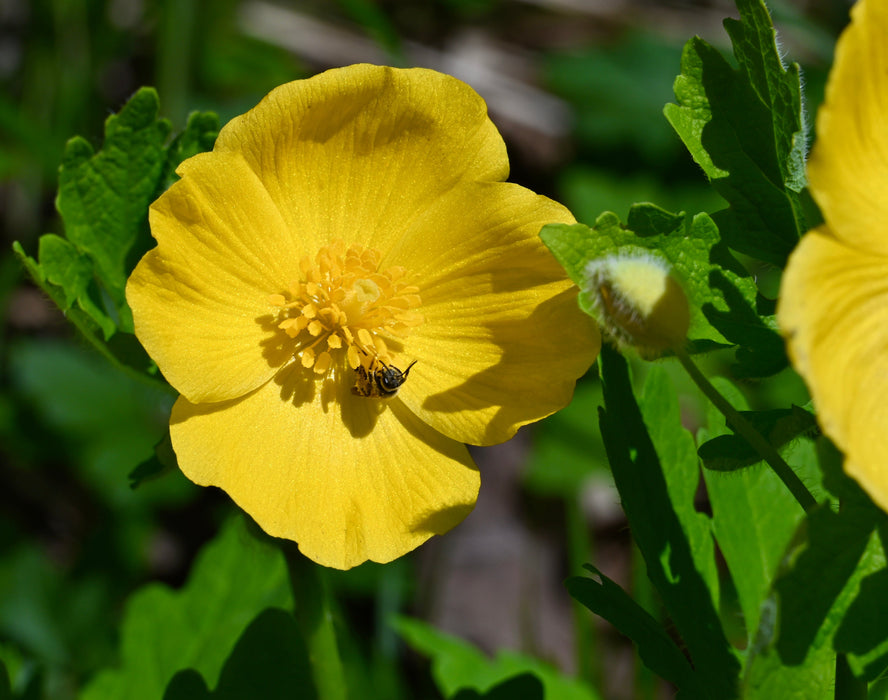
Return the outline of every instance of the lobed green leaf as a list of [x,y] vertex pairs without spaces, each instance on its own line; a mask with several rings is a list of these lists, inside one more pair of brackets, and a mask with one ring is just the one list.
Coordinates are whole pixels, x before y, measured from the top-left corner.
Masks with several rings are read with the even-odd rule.
[[109,117],[105,126],[105,141],[99,153],[82,137],[73,137],[67,144],[60,169],[58,194],[56,204],[64,222],[66,236],[77,250],[92,260],[96,275],[111,298],[120,315],[119,324],[124,331],[132,332],[132,322],[125,299],[124,290],[128,274],[127,255],[136,239],[139,229],[147,226],[146,215],[148,205],[156,196],[167,157],[165,145],[171,129],[168,120],[158,120],[159,101],[156,92],[150,88],[142,88],[134,94],[118,114]]
[[202,550],[183,589],[175,592],[159,584],[150,584],[140,589],[129,599],[122,629],[120,668],[103,671],[88,685],[82,696],[83,700],[100,700],[118,698],[154,700],[162,696],[169,682],[178,671],[192,668],[211,684],[215,684],[231,651],[247,626],[266,607],[287,607],[291,605],[285,562],[279,550],[271,544],[251,536],[241,518],[232,520],[213,541]]
[[741,21],[726,20],[725,26],[732,39],[738,66],[735,70],[717,50],[698,37],[687,42],[681,59],[682,72],[675,81],[674,90],[678,104],[666,104],[665,115],[716,189],[731,206],[713,216],[730,248],[782,267],[805,227],[798,195],[805,185],[804,163],[806,140],[798,65],[785,66],[779,53],[772,21],[762,0],[737,0]]
[[133,333],[131,313],[125,299],[125,284],[133,265],[152,244],[148,229],[148,206],[175,178],[174,170],[183,159],[211,148],[219,130],[218,119],[213,113],[193,113],[184,131],[169,143],[170,122],[158,118],[158,96],[152,88],[142,88],[117,113],[106,120],[104,144],[98,152],[81,136],[69,140],[62,159],[56,205],[64,223],[65,237],[48,233],[40,238],[37,261],[25,254],[19,242],[12,245],[24,268],[100,353],[119,366],[150,374],[155,368],[135,340],[122,339],[118,332]]

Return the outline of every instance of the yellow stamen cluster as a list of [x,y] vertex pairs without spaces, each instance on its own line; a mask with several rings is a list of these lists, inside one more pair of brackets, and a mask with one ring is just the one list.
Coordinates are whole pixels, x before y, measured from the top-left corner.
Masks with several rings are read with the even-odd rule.
[[299,342],[294,354],[305,368],[313,368],[318,375],[325,375],[334,363],[334,353],[344,350],[350,367],[354,369],[361,365],[368,367],[377,359],[391,365],[387,341],[397,343],[409,334],[410,329],[422,323],[422,315],[415,310],[422,305],[418,287],[406,283],[406,269],[395,265],[380,271],[381,254],[376,250],[355,245],[348,247],[340,240],[320,249],[313,262],[307,255],[300,261],[301,279],[292,282],[286,294],[274,294],[269,297],[270,304],[280,308],[279,328]]

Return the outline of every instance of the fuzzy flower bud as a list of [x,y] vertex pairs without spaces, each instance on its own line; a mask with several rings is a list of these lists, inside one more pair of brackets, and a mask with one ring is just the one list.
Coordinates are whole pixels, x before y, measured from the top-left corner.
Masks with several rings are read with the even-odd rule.
[[607,256],[591,261],[586,268],[586,282],[582,293],[594,311],[598,323],[614,340],[621,349],[627,346],[635,347],[643,357],[650,359],[682,346],[686,341],[690,318],[688,300],[682,287],[672,274],[668,263],[646,251],[635,250]]

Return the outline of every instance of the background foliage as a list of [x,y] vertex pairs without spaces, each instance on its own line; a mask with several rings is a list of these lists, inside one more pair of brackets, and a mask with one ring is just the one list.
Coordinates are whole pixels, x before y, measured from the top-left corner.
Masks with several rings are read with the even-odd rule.
[[[727,698],[734,677],[752,697],[832,697],[838,650],[854,674],[875,682],[885,667],[883,517],[840,472],[829,446],[814,440],[804,387],[787,366],[771,315],[782,263],[798,235],[819,216],[803,190],[800,104],[761,23],[719,25],[738,11],[731,2],[529,3],[512,0],[352,1],[273,4],[256,0],[35,0],[0,4],[0,215],[3,219],[0,270],[0,698],[245,697],[244,679],[262,679],[261,698],[315,693],[293,609],[281,553],[238,517],[224,495],[191,485],[171,464],[165,428],[173,398],[132,336],[122,291],[127,272],[151,242],[141,217],[147,204],[170,183],[176,162],[211,145],[219,124],[252,106],[274,85],[335,65],[361,61],[427,65],[462,76],[483,94],[510,147],[513,180],[562,200],[595,235],[594,252],[561,238],[569,262],[626,243],[662,251],[681,268],[696,308],[691,337],[708,372],[734,378],[718,385],[736,407],[754,409],[759,425],[824,505],[806,517],[771,472],[757,466],[673,361],[646,365],[604,353],[602,383],[593,372],[579,384],[573,405],[505,446],[475,452],[485,477],[478,509],[459,529],[396,563],[329,574],[347,680],[370,698],[649,698],[676,683],[690,698],[704,692]],[[835,37],[847,20],[847,2],[770,2],[786,54],[803,65],[807,115],[816,111]],[[760,123],[777,123],[769,151],[757,140]],[[89,185],[117,181],[124,198]],[[708,468],[700,487],[695,444]],[[700,245],[691,253],[676,240],[691,236]],[[121,168],[120,152],[141,167]],[[778,96],[759,103],[755,91]]]

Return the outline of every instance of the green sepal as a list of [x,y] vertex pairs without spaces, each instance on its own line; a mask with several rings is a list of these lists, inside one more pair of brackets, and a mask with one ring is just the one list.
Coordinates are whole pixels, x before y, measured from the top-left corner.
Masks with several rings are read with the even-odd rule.
[[798,194],[806,184],[804,166],[806,139],[798,64],[785,66],[780,56],[771,18],[762,0],[737,0],[741,20],[726,20],[725,25],[732,40],[738,66],[735,70],[717,50],[698,37],[686,43],[681,60],[682,72],[675,81],[674,90],[678,103],[665,105],[665,116],[716,189],[731,206],[713,216],[730,248],[782,267],[806,227]]
[[[683,285],[688,298],[691,316],[688,334],[692,351],[697,352],[732,345],[738,346],[736,375],[747,377],[769,376],[784,368],[787,362],[783,342],[771,317],[759,315],[763,305],[754,280],[743,268],[722,241],[719,230],[709,215],[702,213],[693,216],[671,213],[648,202],[632,206],[626,225],[614,213],[602,213],[591,228],[583,224],[554,224],[545,226],[539,235],[580,289],[579,303],[582,309],[595,318],[597,313],[592,296],[598,291],[589,289],[586,268],[589,262],[598,258],[634,250],[651,252],[668,262]],[[605,328],[604,319],[595,319]]]

